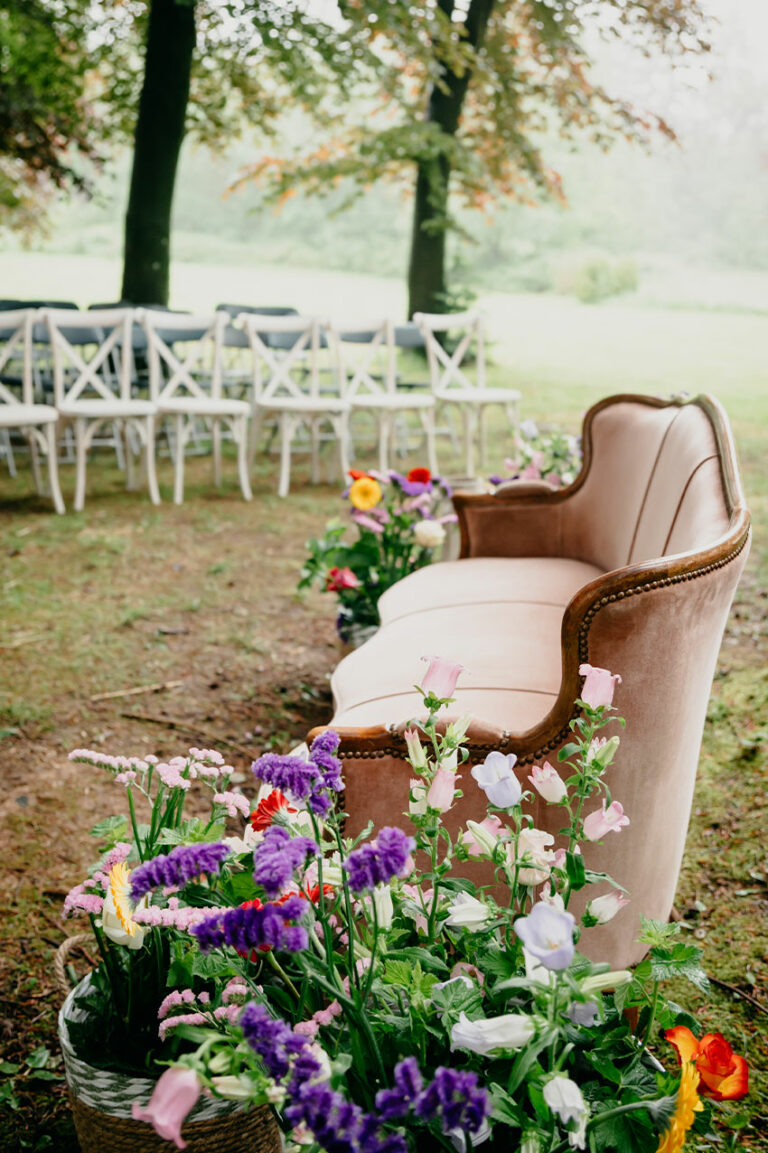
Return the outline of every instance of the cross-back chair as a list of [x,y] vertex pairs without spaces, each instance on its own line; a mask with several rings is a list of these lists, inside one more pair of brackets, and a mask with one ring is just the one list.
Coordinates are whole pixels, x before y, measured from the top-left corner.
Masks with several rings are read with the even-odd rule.
[[[292,448],[299,432],[306,428],[310,442],[312,483],[319,483],[319,454],[323,424],[329,426],[336,444],[342,476],[348,472],[348,420],[350,405],[343,395],[341,374],[335,337],[316,316],[270,316],[245,313],[238,317],[251,342],[254,378],[254,445],[260,422],[265,418],[277,418],[280,435],[280,475],[278,493],[282,498],[289,492]],[[325,367],[321,362],[321,354],[326,354],[329,362]]]
[[43,492],[38,453],[42,452],[47,459],[50,493],[57,513],[63,514],[65,510],[58,479],[56,429],[59,415],[54,407],[34,402],[32,367],[32,332],[36,314],[34,309],[4,310],[0,319],[0,428],[7,438],[9,470],[15,476],[9,430],[16,430],[28,440],[34,479],[38,493]]
[[345,394],[350,406],[350,416],[357,412],[370,412],[376,423],[378,442],[379,469],[383,472],[388,469],[390,451],[393,446],[398,423],[410,411],[418,416],[426,438],[429,468],[437,473],[434,417],[435,397],[430,393],[397,390],[397,352],[395,328],[390,319],[378,319],[369,323],[339,324],[332,328],[339,352],[344,381]]
[[192,314],[164,313],[148,309],[139,311],[139,318],[146,333],[150,376],[150,393],[160,415],[168,417],[173,421],[174,503],[183,504],[185,452],[201,421],[212,431],[214,483],[220,486],[222,477],[222,426],[228,431],[237,448],[238,477],[244,499],[252,500],[248,469],[248,426],[251,405],[246,400],[224,396],[222,392],[222,350],[229,316],[224,312],[198,315]]
[[126,434],[125,463],[128,489],[135,486],[132,436],[143,452],[145,471],[150,498],[153,504],[161,503],[155,472],[155,425],[156,407],[151,401],[132,398],[131,394],[133,310],[123,309],[77,312],[67,309],[44,309],[40,315],[46,327],[52,362],[54,401],[60,416],[74,426],[75,438],[76,478],[74,509],[80,512],[84,506],[87,456],[99,431],[106,425],[112,425],[117,442]]
[[475,438],[479,443],[480,460],[484,465],[486,458],[485,416],[488,406],[499,405],[505,409],[514,435],[518,432],[520,394],[519,390],[488,387],[486,382],[485,329],[483,315],[477,311],[449,314],[416,313],[413,318],[422,331],[427,352],[432,392],[438,405],[455,405],[461,410],[464,426],[467,477],[475,477]]

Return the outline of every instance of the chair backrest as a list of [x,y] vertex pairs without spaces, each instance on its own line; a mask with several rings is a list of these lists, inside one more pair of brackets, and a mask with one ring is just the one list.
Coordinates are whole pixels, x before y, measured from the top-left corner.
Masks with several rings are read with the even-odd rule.
[[[484,318],[480,312],[463,312],[450,314],[415,313],[413,319],[423,334],[428,360],[432,390],[437,393],[453,390],[472,390],[485,387],[485,341]],[[470,362],[474,365],[471,375],[466,372]]]
[[576,480],[563,525],[563,554],[588,560],[607,570],[707,548],[728,531],[731,515],[724,466],[731,458],[718,439],[721,424],[708,399],[682,405],[642,403],[642,398],[612,398],[591,410],[585,422],[585,468]]
[[[34,309],[2,310],[0,318],[0,404],[33,404],[32,349],[32,335],[36,314]],[[12,392],[8,384],[21,385],[21,394]]]
[[[195,315],[165,312],[143,309],[136,314],[146,334],[150,377],[150,396],[156,402],[180,396],[220,399],[221,395],[221,350],[228,317],[225,312]],[[177,355],[176,346],[183,346]]]
[[[305,398],[317,398],[320,394],[321,349],[331,347],[331,367],[336,378],[335,387],[339,387],[338,355],[335,351],[335,338],[318,317],[296,315],[265,318],[260,314],[244,313],[237,318],[250,339],[253,356],[254,388],[256,400],[269,401],[282,397]],[[275,338],[280,338],[277,348]]]
[[367,395],[393,394],[396,390],[397,370],[394,326],[389,319],[379,319],[369,322],[342,323],[329,325],[338,353],[345,397],[350,400],[363,398]]
[[132,310],[123,309],[75,312],[67,309],[43,309],[40,315],[48,340],[53,363],[54,398],[57,406],[78,400],[98,398],[112,400],[118,397],[122,400],[130,399],[132,364],[131,342]]

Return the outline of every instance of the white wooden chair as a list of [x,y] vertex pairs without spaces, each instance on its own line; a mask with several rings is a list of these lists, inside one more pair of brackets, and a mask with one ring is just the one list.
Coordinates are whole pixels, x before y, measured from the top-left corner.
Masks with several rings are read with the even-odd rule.
[[[518,433],[520,392],[516,390],[487,387],[486,380],[484,320],[476,311],[450,314],[436,314],[416,313],[413,318],[422,331],[427,352],[432,392],[438,405],[455,405],[461,410],[464,426],[467,477],[475,476],[475,437],[479,442],[480,458],[484,465],[486,460],[486,442],[484,422],[485,410],[492,405],[500,405],[505,408],[514,436]],[[437,334],[450,334],[457,338],[454,348],[446,349]],[[474,354],[473,372],[468,372],[468,362]]]
[[[136,399],[131,396],[133,311],[127,307],[119,309],[77,312],[72,310],[42,309],[41,316],[47,328],[52,362],[55,405],[61,418],[73,423],[75,435],[76,479],[74,509],[80,512],[84,508],[87,454],[99,430],[106,425],[114,425],[116,440],[125,432],[134,435],[144,454],[144,465],[150,497],[153,504],[161,503],[155,472],[155,425],[156,407],[151,401]],[[131,436],[126,436],[125,468],[128,489],[136,487]]]
[[[35,309],[5,310],[0,315],[0,428],[7,437],[10,475],[15,476],[9,432],[13,428],[28,439],[34,479],[38,494],[43,492],[38,453],[42,452],[47,458],[50,493],[57,513],[63,514],[65,510],[58,479],[56,431],[59,413],[53,406],[34,403],[32,364],[32,331],[36,316]],[[20,379],[14,371],[14,380],[20,380],[20,392],[13,392],[8,379],[4,384],[2,377],[13,367],[21,372]]]
[[391,320],[385,319],[365,324],[339,324],[332,327],[345,380],[345,394],[350,406],[350,419],[356,412],[367,411],[375,417],[378,439],[379,468],[383,473],[389,468],[389,454],[394,442],[398,422],[410,411],[418,416],[426,437],[429,468],[437,473],[434,416],[436,398],[430,393],[397,390],[397,351],[394,326]]
[[[350,406],[344,395],[335,337],[316,317],[298,316],[268,317],[243,312],[237,320],[248,334],[253,354],[254,387],[253,446],[262,419],[276,418],[279,426],[281,459],[278,492],[282,498],[288,494],[290,483],[291,453],[297,435],[303,428],[308,431],[310,442],[312,483],[319,483],[319,454],[323,424],[330,426],[337,447],[342,476],[348,472],[348,419]],[[329,372],[325,373],[321,360],[324,347],[327,351]],[[330,386],[321,388],[321,377],[330,379]]]
[[251,409],[250,401],[222,395],[222,352],[229,316],[224,312],[202,315],[167,313],[147,309],[138,311],[147,339],[150,380],[150,395],[161,415],[172,419],[174,427],[173,445],[174,465],[174,503],[183,504],[185,450],[201,421],[212,431],[214,483],[220,486],[222,475],[221,443],[223,425],[229,432],[237,448],[239,484],[245,500],[252,500],[248,463],[248,425]]

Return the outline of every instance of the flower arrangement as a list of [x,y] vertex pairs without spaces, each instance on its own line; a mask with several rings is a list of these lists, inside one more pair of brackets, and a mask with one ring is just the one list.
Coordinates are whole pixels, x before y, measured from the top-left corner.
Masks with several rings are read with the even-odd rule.
[[556,487],[568,485],[573,482],[581,467],[581,451],[580,438],[557,430],[541,430],[533,419],[521,422],[519,433],[515,443],[516,456],[504,461],[505,473],[489,477],[490,483],[496,486],[511,480],[543,480]]
[[[338,597],[337,629],[342,640],[350,641],[356,629],[374,629],[379,623],[377,604],[379,597],[392,585],[409,573],[430,563],[445,539],[445,525],[456,520],[455,514],[440,507],[449,501],[452,491],[441,478],[433,476],[427,468],[414,468],[405,476],[391,469],[388,473],[350,471],[351,483],[342,496],[349,504],[349,520],[329,522],[324,536],[307,542],[308,556],[302,569],[298,588],[303,589],[316,585]],[[346,539],[350,520],[356,529],[356,538]]]
[[[290,1144],[337,1153],[404,1153],[423,1150],[518,1149],[526,1153],[562,1153],[569,1148],[668,1153],[682,1150],[688,1131],[707,1132],[713,1111],[747,1094],[748,1066],[719,1033],[696,1038],[696,1020],[659,993],[666,977],[685,977],[700,989],[707,988],[697,946],[676,940],[676,927],[645,921],[642,936],[649,954],[631,973],[592,962],[577,951],[580,934],[620,913],[628,898],[609,877],[589,870],[589,845],[625,827],[631,820],[611,794],[607,778],[620,746],[612,700],[619,677],[585,664],[580,710],[557,769],[549,762],[521,771],[513,756],[494,751],[472,766],[463,745],[469,717],[439,723],[439,715],[450,703],[461,667],[434,658],[421,684],[426,718],[405,730],[412,777],[407,803],[411,832],[392,826],[345,839],[338,801],[342,786],[337,735],[328,729],[292,755],[265,754],[252,766],[261,786],[253,809],[237,792],[214,795],[214,822],[158,824],[179,782],[168,766],[114,765],[129,792],[140,787],[151,795],[150,771],[163,782],[153,800],[154,856],[140,825],[127,852],[119,848],[115,909],[126,939],[112,942],[129,960],[152,950],[152,933],[167,935],[164,997],[152,1003],[158,1039],[174,1038],[175,1058],[155,1045],[154,1060],[170,1062],[148,1104],[133,1111],[182,1149],[181,1124],[202,1091],[245,1102],[271,1103]],[[451,835],[444,823],[463,782],[485,794],[488,815]],[[526,810],[535,793],[562,812],[562,844],[535,826]],[[195,751],[175,768],[183,781],[204,766],[224,770],[209,753]],[[67,903],[90,911],[99,938],[104,938],[107,903],[89,910],[83,888]],[[462,877],[462,864],[469,860],[485,862],[489,883],[478,888]],[[221,815],[250,814],[239,837],[221,837]],[[569,908],[573,895],[591,885],[599,889],[578,918]],[[106,892],[106,859],[89,884]],[[138,926],[153,926],[136,952]]]

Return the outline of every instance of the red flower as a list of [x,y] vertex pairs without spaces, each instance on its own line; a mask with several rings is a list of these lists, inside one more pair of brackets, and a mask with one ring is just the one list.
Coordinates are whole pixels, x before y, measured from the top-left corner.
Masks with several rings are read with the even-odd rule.
[[[320,897],[320,888],[319,883],[307,888],[306,892],[299,894],[308,898],[313,905],[318,905]],[[323,892],[326,897],[334,895],[335,891],[331,885],[323,884]]]
[[407,476],[407,479],[412,482],[427,484],[431,481],[432,477],[430,470],[428,468],[420,467],[415,467],[410,470]]
[[326,591],[330,591],[335,592],[344,589],[352,589],[360,587],[361,583],[359,579],[351,569],[347,567],[342,568],[334,567],[328,570],[326,581]]
[[296,813],[296,809],[290,806],[287,799],[279,789],[273,789],[270,794],[259,802],[256,808],[251,814],[251,827],[256,832],[263,832],[272,825],[275,815],[284,808],[288,813]]
[[705,1034],[699,1041],[686,1026],[677,1026],[664,1032],[665,1038],[676,1048],[679,1065],[684,1061],[693,1062],[700,1077],[699,1091],[701,1095],[710,1097],[716,1100],[734,1100],[745,1096],[748,1091],[748,1065],[744,1058],[734,1054],[729,1044],[720,1033]]
[[368,473],[361,471],[353,469],[349,469],[348,474],[352,479],[353,481],[364,478],[371,479]]

